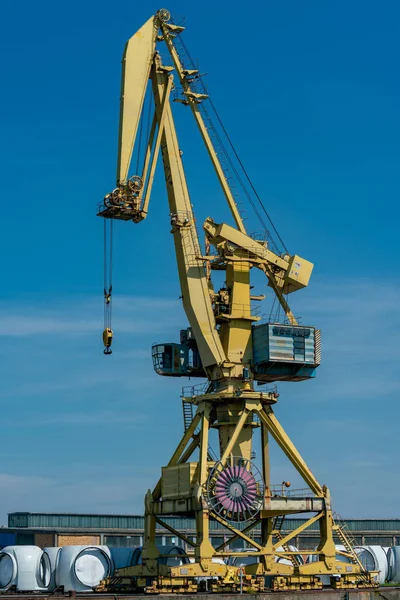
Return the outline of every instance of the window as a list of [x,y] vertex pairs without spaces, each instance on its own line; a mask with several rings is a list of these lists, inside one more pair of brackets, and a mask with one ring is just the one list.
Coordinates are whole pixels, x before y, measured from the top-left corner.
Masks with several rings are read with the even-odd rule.
[[133,547],[141,545],[141,536],[104,536],[104,544],[110,547]]
[[388,547],[392,546],[393,542],[393,537],[391,536],[377,536],[375,537],[371,536],[367,536],[363,539],[365,539],[365,545],[378,545]]
[[181,541],[179,538],[170,536],[165,536],[165,545],[172,545],[177,546],[181,545],[180,542]]
[[314,550],[319,543],[319,537],[315,536],[316,537],[299,536],[299,549],[303,549]]

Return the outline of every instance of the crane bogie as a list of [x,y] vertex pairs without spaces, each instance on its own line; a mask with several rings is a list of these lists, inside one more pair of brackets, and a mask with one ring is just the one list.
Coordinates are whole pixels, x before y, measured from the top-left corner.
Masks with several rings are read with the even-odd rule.
[[[299,326],[285,296],[308,285],[313,265],[295,254],[273,252],[266,242],[252,239],[247,233],[227,178],[211,139],[209,119],[205,122],[201,106],[208,101],[208,93],[198,93],[193,85],[200,77],[197,71],[184,65],[177,44],[183,27],[170,23],[170,12],[161,8],[127,43],[123,57],[121,105],[116,188],[106,196],[98,214],[109,222],[113,219],[139,222],[146,218],[158,156],[161,152],[183,306],[191,328],[181,331],[180,343],[154,344],[153,362],[156,372],[164,376],[205,376],[209,382],[203,392],[182,396],[184,407],[184,433],[154,488],[145,496],[145,533],[141,564],[118,570],[100,589],[144,590],[148,593],[197,591],[199,582],[213,577],[212,592],[262,591],[269,586],[275,589],[318,589],[322,588],[321,575],[329,575],[336,586],[340,575],[340,587],[373,586],[372,574],[366,572],[344,531],[334,520],[329,489],[319,483],[275,416],[272,408],[279,396],[276,391],[257,389],[256,382],[295,381],[313,378],[320,361],[320,332],[314,327]],[[173,87],[173,70],[182,88],[182,104],[190,107],[234,221],[235,227],[207,218],[204,224],[206,239],[205,254],[201,250],[171,107],[170,94]],[[261,323],[250,303],[263,297],[252,295],[250,277],[253,268],[262,270],[284,313],[284,323]],[[156,525],[165,527],[194,550],[195,563],[175,568],[161,563],[156,538]],[[278,444],[307,487],[292,494],[284,488],[291,484],[272,485],[270,478],[269,444],[272,439]],[[151,83],[155,109],[149,132],[141,175],[128,176],[149,78]],[[303,564],[296,559],[288,543],[313,523],[319,523],[320,539],[317,551],[302,550],[302,554],[319,554],[315,562]],[[196,539],[190,539],[162,519],[163,515],[192,516],[196,523]],[[109,354],[111,342],[111,281],[104,285],[106,309],[104,343]],[[213,547],[210,537],[210,520],[220,523],[232,535],[217,548]],[[222,558],[253,556],[257,553],[258,563],[245,566],[243,579],[238,567],[220,563]],[[281,531],[286,514],[311,514],[303,525],[288,533]],[[338,534],[352,562],[345,566],[338,560],[334,538]],[[225,285],[215,292],[211,279],[212,269],[225,270]],[[253,462],[255,429],[259,429],[260,469]],[[156,47],[157,42],[165,45],[173,64],[165,66]],[[218,431],[219,450],[216,457],[209,446],[210,430]],[[236,552],[226,547],[238,539],[249,549]],[[257,524],[261,529],[260,534],[253,536]],[[284,557],[289,564],[279,562]]]

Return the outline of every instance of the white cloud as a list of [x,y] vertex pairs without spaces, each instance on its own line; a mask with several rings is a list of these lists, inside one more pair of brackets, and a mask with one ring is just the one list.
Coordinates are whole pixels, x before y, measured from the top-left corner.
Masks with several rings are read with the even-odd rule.
[[[0,304],[0,326],[3,336],[22,336],[45,335],[72,336],[77,337],[103,331],[103,307],[101,299],[97,300],[90,298],[79,298],[68,303],[63,300],[52,300],[51,304],[43,305],[43,301],[33,299],[30,303],[25,302],[18,305]],[[114,323],[113,328],[123,334],[140,334],[157,333],[184,325],[182,309],[179,301],[170,299],[120,296],[113,301]]]
[[[0,305],[0,324],[9,334],[9,342],[1,349],[4,373],[0,397],[8,402],[2,416],[10,431],[25,426],[52,430],[62,424],[92,436],[107,428],[111,451],[116,430],[134,428],[135,453],[146,447],[150,426],[159,433],[140,469],[117,464],[115,460],[109,465],[86,465],[73,474],[49,464],[49,477],[42,477],[44,458],[40,468],[19,447],[12,463],[19,474],[26,467],[27,477],[10,473],[0,476],[0,489],[6,510],[29,510],[107,512],[142,512],[144,494],[158,479],[163,445],[174,446],[173,433],[181,430],[179,396],[180,386],[189,382],[157,377],[152,371],[150,349],[156,335],[162,339],[178,339],[179,328],[185,324],[180,302],[162,299],[121,297],[114,304],[115,326],[114,354],[109,359],[102,356],[99,336],[102,328],[101,309],[98,302],[90,298],[71,304],[53,303],[51,308],[36,304],[7,306],[7,317]],[[398,470],[396,426],[400,415],[396,400],[400,389],[396,332],[400,329],[400,287],[393,284],[380,287],[373,281],[317,282],[295,300],[304,323],[312,323],[323,330],[323,361],[314,382],[279,385],[281,395],[276,410],[278,417],[319,479],[330,486],[337,509],[346,516],[390,516],[396,513],[396,498],[400,492],[397,480],[390,479]],[[292,465],[276,452],[272,451],[273,484],[290,478],[294,487],[304,487]],[[380,497],[381,488],[371,492],[371,481],[377,474],[391,481],[391,488],[383,501]],[[378,419],[386,414],[390,416],[381,432]],[[82,334],[78,342],[74,333],[78,322]],[[103,486],[102,475],[105,471],[108,479]],[[170,419],[164,437],[165,419]],[[7,455],[9,447],[1,448]]]
[[149,468],[144,471],[141,467],[128,465],[109,467],[106,477],[104,469],[100,473],[97,468],[86,465],[84,469],[79,468],[72,474],[59,470],[57,477],[53,476],[46,477],[27,475],[15,475],[7,473],[0,473],[0,491],[2,499],[0,516],[1,522],[7,523],[7,512],[27,511],[34,512],[71,512],[143,514],[144,496],[147,490],[156,484],[160,470]]

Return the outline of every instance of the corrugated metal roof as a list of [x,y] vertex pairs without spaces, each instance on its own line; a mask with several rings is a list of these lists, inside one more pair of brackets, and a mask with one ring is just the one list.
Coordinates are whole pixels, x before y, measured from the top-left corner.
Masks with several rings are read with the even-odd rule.
[[[8,528],[49,528],[60,529],[64,528],[81,530],[85,529],[110,530],[114,529],[129,530],[144,530],[144,517],[139,515],[91,514],[17,512],[8,514]],[[349,519],[344,521],[350,530],[354,532],[371,531],[378,532],[385,531],[400,532],[400,519]],[[164,521],[178,530],[189,530],[196,531],[194,519],[183,517],[163,517]],[[287,518],[284,525],[284,530],[292,530],[304,523],[307,519],[295,518]],[[215,521],[210,521],[210,530],[215,531],[220,531],[224,529]],[[319,527],[318,523],[314,523],[306,531],[318,531]],[[259,530],[258,526],[255,530]]]

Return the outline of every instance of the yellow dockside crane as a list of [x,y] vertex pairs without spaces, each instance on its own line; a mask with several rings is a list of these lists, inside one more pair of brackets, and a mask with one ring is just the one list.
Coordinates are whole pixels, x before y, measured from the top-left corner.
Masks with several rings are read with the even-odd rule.
[[[206,377],[208,383],[199,391],[196,386],[182,396],[186,430],[154,488],[145,497],[145,530],[141,564],[118,570],[114,578],[102,582],[102,590],[144,590],[148,592],[195,592],[206,579],[211,591],[265,590],[320,589],[324,578],[330,580],[332,586],[344,588],[374,586],[373,574],[365,571],[347,533],[333,517],[329,489],[318,482],[277,419],[272,408],[279,398],[275,389],[264,389],[259,385],[279,381],[302,381],[313,377],[320,362],[320,331],[314,327],[299,325],[289,307],[286,296],[308,286],[313,264],[299,256],[276,252],[268,242],[248,235],[204,118],[203,105],[210,101],[203,88],[199,91],[200,74],[196,69],[185,66],[179,44],[183,27],[172,22],[168,10],[162,9],[149,19],[126,44],[123,58],[116,190],[104,197],[98,213],[110,223],[115,219],[139,223],[147,216],[157,161],[161,150],[183,305],[191,327],[181,331],[180,343],[157,344],[153,348],[154,369],[162,376]],[[191,110],[235,223],[235,227],[207,218],[203,226],[206,240],[205,251],[201,250],[171,108],[171,93],[174,88],[174,75],[182,91],[179,101]],[[283,322],[260,323],[252,308],[252,300],[262,300],[251,293],[250,274],[255,267],[263,272],[284,313]],[[304,480],[306,490],[292,491],[270,483],[269,439],[271,435]],[[195,563],[169,567],[155,541],[157,523],[194,548]],[[150,81],[154,102],[154,110],[140,173],[129,173],[144,107],[145,96]],[[320,540],[316,550],[301,552],[313,559],[304,562],[289,544],[296,536],[315,523],[319,524]],[[162,519],[167,516],[194,517],[196,524],[196,538],[190,540]],[[111,287],[105,286],[106,327],[103,336],[106,354],[111,352],[112,333],[109,312],[111,305]],[[233,535],[216,549],[210,542],[210,521],[216,521]],[[310,517],[290,534],[283,531],[282,525],[286,515],[303,513]],[[212,270],[224,271],[226,282],[218,291],[214,289],[211,279]],[[253,434],[260,427],[260,470],[254,462]],[[209,429],[218,430],[219,455],[212,454],[209,445]],[[235,558],[254,557],[240,575]],[[240,551],[226,550],[231,542],[240,539],[246,549]],[[346,550],[337,551],[334,539],[340,539]],[[261,527],[260,540],[253,535],[256,525]],[[161,55],[162,47],[169,64],[164,64]]]

